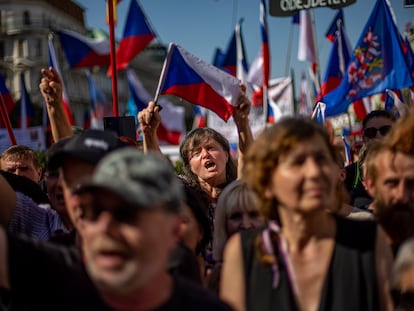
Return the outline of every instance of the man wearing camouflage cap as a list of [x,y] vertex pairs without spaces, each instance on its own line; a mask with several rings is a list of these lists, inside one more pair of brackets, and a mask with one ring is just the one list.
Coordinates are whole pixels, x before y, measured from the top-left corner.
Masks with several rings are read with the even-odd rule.
[[80,310],[225,310],[231,310],[229,307],[205,290],[179,278],[174,278],[167,272],[167,262],[170,253],[177,243],[179,232],[179,216],[183,195],[180,182],[175,175],[171,166],[162,156],[154,154],[144,154],[133,148],[124,148],[113,152],[100,161],[91,179],[81,184],[72,191],[78,196],[81,214],[82,260],[78,252],[40,244],[4,234],[4,230],[0,229],[0,286],[12,289],[17,298],[26,301],[29,309]]

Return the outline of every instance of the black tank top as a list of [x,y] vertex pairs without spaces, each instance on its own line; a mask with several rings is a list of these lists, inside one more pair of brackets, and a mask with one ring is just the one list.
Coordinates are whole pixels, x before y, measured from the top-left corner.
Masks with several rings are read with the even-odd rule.
[[[379,310],[375,257],[376,233],[377,224],[370,220],[353,220],[337,217],[337,226],[336,241],[331,261],[323,287],[318,311],[375,311]],[[298,310],[294,295],[287,276],[284,262],[278,257],[280,276],[277,287],[272,288],[272,282],[273,276],[271,266],[261,262],[255,254],[254,240],[261,231],[255,230],[250,230],[241,233],[246,287],[246,297],[247,311],[265,311],[269,310],[288,311],[294,311]]]

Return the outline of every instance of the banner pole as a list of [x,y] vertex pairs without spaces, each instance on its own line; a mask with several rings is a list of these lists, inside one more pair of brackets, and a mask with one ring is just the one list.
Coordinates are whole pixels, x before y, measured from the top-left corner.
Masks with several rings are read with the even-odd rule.
[[119,117],[118,103],[118,99],[117,76],[116,55],[115,38],[115,34],[114,27],[115,29],[114,14],[114,0],[107,0],[108,10],[108,20],[110,32],[110,46],[111,64],[112,86],[112,91],[113,109],[113,113],[114,117]]

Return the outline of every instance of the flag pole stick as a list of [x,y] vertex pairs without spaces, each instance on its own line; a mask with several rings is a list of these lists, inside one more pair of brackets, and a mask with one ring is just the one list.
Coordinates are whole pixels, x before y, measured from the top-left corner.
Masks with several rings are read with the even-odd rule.
[[113,111],[114,118],[119,116],[118,103],[118,99],[117,76],[116,58],[115,39],[115,35],[114,30],[115,26],[114,19],[114,0],[108,0],[108,20],[110,32],[110,51],[111,65],[112,85],[112,89]]
[[11,124],[10,119],[7,113],[6,106],[4,101],[3,96],[0,96],[0,111],[3,122],[5,125],[12,145],[16,145],[17,144],[16,140]]
[[293,37],[293,25],[292,23],[289,32],[288,42],[287,53],[287,58],[285,66],[285,72],[284,76],[286,77],[288,75],[289,71],[291,56],[292,39]]

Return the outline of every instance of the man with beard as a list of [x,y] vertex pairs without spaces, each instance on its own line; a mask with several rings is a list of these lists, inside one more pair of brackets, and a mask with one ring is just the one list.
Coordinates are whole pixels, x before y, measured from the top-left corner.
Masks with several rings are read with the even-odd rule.
[[369,151],[366,161],[367,171],[366,182],[366,186],[369,193],[374,199],[371,206],[378,221],[381,224],[388,236],[391,247],[395,253],[403,242],[414,235],[414,114],[412,111],[410,114],[398,120],[388,136],[382,141],[378,141]]

